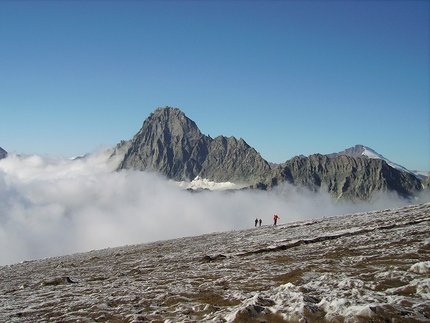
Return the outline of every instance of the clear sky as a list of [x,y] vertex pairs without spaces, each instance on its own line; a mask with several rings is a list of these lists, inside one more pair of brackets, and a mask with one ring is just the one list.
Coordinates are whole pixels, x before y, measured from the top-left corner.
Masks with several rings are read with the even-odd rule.
[[280,163],[300,154],[331,153],[360,144],[368,146],[389,159],[410,169],[430,171],[430,3],[426,1],[123,1],[0,1],[0,146],[9,152],[71,157],[94,151],[102,145],[114,145],[121,140],[131,139],[152,111],[166,105],[179,108],[198,125],[202,133],[214,137],[221,135],[243,138],[268,161]]

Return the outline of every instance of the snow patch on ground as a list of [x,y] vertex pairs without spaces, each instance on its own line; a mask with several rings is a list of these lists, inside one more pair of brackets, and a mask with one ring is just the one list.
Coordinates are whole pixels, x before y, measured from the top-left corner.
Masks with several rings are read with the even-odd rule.
[[424,262],[420,262],[415,264],[411,266],[410,271],[418,273],[427,274],[425,273],[430,273],[430,261],[426,261]]
[[190,182],[182,181],[180,182],[176,182],[177,185],[182,188],[187,189],[197,190],[202,189],[217,190],[221,190],[240,189],[244,187],[248,186],[248,184],[238,184],[230,182],[216,182],[201,178],[198,175],[194,180]]

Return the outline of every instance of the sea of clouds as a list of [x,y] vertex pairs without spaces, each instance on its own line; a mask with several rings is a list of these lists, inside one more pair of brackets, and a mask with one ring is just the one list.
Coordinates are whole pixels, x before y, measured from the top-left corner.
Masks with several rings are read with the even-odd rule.
[[[29,156],[10,154],[0,161],[0,266],[17,262],[92,250],[201,234],[254,227],[254,218],[261,218],[264,225],[272,224],[272,214],[277,213],[281,218],[280,223],[401,206],[412,203],[391,194],[382,194],[371,203],[334,203],[330,195],[322,191],[316,193],[285,184],[271,191],[246,190],[228,191],[217,190],[192,193],[177,183],[167,180],[156,173],[129,170],[115,171],[122,156],[110,157],[113,149],[103,148],[91,154],[77,159],[53,158],[36,155]],[[416,199],[413,203],[429,202],[430,198],[426,195]]]

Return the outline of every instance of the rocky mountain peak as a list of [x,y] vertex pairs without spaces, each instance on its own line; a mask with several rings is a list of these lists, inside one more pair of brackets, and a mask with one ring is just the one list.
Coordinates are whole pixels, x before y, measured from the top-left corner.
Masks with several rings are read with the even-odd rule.
[[192,140],[200,138],[202,134],[195,123],[190,119],[179,109],[165,106],[167,107],[156,109],[144,122],[142,130],[153,132],[155,135],[173,138],[184,137]]
[[181,110],[169,107],[157,108],[144,122],[142,128],[134,137],[119,167],[121,169],[154,170],[173,180],[192,180],[198,176],[207,179],[220,182],[224,181],[253,182],[262,172],[270,170],[268,163],[252,148],[242,139],[238,140],[234,137],[219,136],[214,139],[202,134],[194,122],[185,116]]
[[367,147],[360,144],[353,147],[344,150],[338,153],[334,153],[325,155],[330,158],[335,158],[339,156],[347,156],[355,158],[362,158],[377,159],[384,160],[389,166],[398,170],[402,172],[408,173],[416,177],[421,180],[422,180],[426,177],[419,173],[421,172],[413,171],[409,170],[399,164],[395,163],[378,153],[374,150],[368,147]]
[[349,148],[337,153],[327,154],[326,156],[330,158],[334,158],[343,155],[356,158],[358,157],[363,158],[367,158],[369,157],[364,154],[366,150],[364,146],[360,144],[358,144],[353,147]]

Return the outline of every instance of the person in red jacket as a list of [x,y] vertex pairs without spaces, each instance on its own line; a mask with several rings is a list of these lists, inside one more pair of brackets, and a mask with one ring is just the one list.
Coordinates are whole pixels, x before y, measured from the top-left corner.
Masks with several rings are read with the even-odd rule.
[[280,218],[276,213],[273,218],[274,222],[275,227],[277,223],[278,218],[279,220]]

